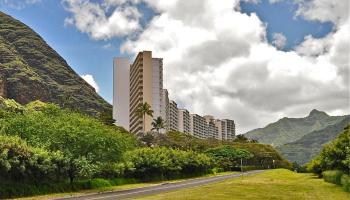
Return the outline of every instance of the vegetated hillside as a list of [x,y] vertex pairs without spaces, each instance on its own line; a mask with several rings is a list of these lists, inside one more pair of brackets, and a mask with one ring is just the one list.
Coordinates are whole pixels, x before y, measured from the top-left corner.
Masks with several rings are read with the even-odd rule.
[[284,157],[291,161],[296,162],[300,164],[304,164],[310,161],[314,157],[319,154],[324,145],[335,139],[342,131],[346,125],[350,123],[350,116],[346,116],[343,120],[333,125],[330,125],[325,128],[321,130],[314,131],[304,136],[300,139],[294,142],[285,144],[276,148],[284,155]]
[[274,146],[279,146],[288,143],[294,142],[300,139],[304,136],[311,132],[321,130],[331,125],[337,124],[348,116],[330,116],[324,112],[313,109],[307,117],[301,118],[288,118],[286,117],[281,119],[276,122],[270,124],[263,128],[256,129],[248,132],[244,135],[249,138],[257,140],[262,143],[270,144]]
[[79,75],[75,73],[63,58],[53,49],[36,33],[29,27],[12,17],[0,12],[0,96],[13,99],[20,103],[25,104],[34,100],[40,100],[46,102],[51,102],[70,108],[77,109],[86,113],[95,115],[96,113],[111,111],[111,105],[104,100],[95,92],[94,88],[82,79]]

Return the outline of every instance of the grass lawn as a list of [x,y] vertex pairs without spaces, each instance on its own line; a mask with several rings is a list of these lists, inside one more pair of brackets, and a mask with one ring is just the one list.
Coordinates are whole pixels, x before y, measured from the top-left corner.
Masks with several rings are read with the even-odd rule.
[[233,179],[198,187],[186,189],[155,195],[138,198],[138,200],[189,200],[193,199],[214,200],[261,200],[259,199],[266,200],[350,200],[350,194],[343,191],[341,187],[333,184],[327,183],[312,174],[299,174],[283,169],[277,169],[265,172],[261,174],[251,175],[240,178]]
[[219,176],[237,173],[239,172],[221,172],[219,173],[213,174],[209,174],[198,177],[180,179],[165,181],[161,181],[145,183],[140,183],[130,184],[101,188],[88,190],[84,190],[79,192],[77,192],[57,193],[53,194],[42,195],[30,197],[16,198],[19,200],[47,200],[55,198],[59,198],[73,196],[78,196],[90,193],[97,193],[101,192],[114,191],[131,189],[143,187],[152,186],[160,184],[167,182],[168,183],[172,183],[187,180],[187,179],[200,178],[216,176]]

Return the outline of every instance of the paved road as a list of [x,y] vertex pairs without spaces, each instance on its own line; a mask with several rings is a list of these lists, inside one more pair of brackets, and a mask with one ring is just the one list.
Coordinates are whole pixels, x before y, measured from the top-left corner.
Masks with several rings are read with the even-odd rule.
[[176,190],[193,187],[202,185],[210,183],[222,181],[227,179],[236,178],[240,177],[242,174],[246,175],[260,173],[265,170],[255,170],[247,172],[244,173],[232,174],[220,176],[204,178],[200,178],[192,179],[174,183],[167,183],[158,185],[132,189],[116,191],[101,193],[99,194],[97,193],[81,196],[62,198],[58,199],[60,200],[113,200],[126,199],[144,195],[158,194],[159,193]]

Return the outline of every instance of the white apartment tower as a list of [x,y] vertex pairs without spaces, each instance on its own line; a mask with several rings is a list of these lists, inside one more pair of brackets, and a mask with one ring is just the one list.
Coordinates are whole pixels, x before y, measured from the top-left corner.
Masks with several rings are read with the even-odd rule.
[[[162,104],[163,78],[163,64],[162,59],[156,58],[152,58],[152,51],[144,51],[138,53],[134,62],[130,67],[130,132],[132,133],[149,132],[152,128],[152,124],[153,118],[157,118],[158,116],[162,116],[161,111]],[[148,103],[151,107],[154,112],[153,117],[146,115],[145,118],[145,122],[143,122],[143,118],[137,115],[137,108],[144,103]]]
[[170,130],[170,112],[169,103],[170,105],[169,97],[167,89],[163,89],[162,92],[162,99],[161,108],[162,106],[161,111],[162,117],[165,122],[165,130],[168,131]]
[[190,123],[191,125],[190,120],[190,114],[188,110],[184,109],[179,109],[178,112],[178,130],[181,132],[186,133],[190,133]]
[[116,125],[120,126],[126,129],[127,130],[129,130],[129,79],[130,75],[129,71],[130,67],[129,59],[124,57],[115,57],[113,63],[113,117],[116,121]]
[[235,137],[235,124],[234,120],[227,119],[223,119],[225,120],[221,120],[225,122],[225,127],[224,127],[226,135],[225,134],[225,139],[228,140],[233,140]]
[[163,88],[163,59],[161,58],[152,58],[152,71],[153,69],[152,76],[152,92],[153,100],[152,104],[153,114],[153,118],[162,117],[165,110],[161,109],[165,106],[161,105],[163,104],[163,94],[162,96]]
[[217,140],[218,136],[218,128],[216,126],[214,117],[210,115],[208,115],[204,116],[204,117],[207,124],[207,138],[216,138]]
[[169,104],[169,130],[172,131],[178,131],[178,110],[176,102],[171,100]]
[[198,138],[202,139],[206,139],[207,137],[207,124],[205,118],[197,114],[190,114],[190,131],[191,135],[192,135]]

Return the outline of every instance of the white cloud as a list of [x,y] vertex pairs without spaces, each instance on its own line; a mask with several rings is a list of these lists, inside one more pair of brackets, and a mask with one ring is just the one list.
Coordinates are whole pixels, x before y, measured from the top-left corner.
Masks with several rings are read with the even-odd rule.
[[295,0],[295,1],[299,6],[297,13],[298,16],[303,16],[305,19],[310,20],[317,20],[323,22],[332,22],[336,24],[347,22],[349,19],[349,0],[339,0],[335,1],[325,0]]
[[104,45],[101,47],[104,49],[113,49],[114,48],[112,44],[110,43],[108,43]]
[[84,74],[86,75],[81,75],[82,78],[94,88],[95,88],[95,90],[98,94],[100,90],[100,89],[96,81],[95,81],[93,76],[89,74]]
[[[236,120],[239,133],[262,126],[284,116],[295,117],[306,116],[314,107],[332,113],[349,113],[349,29],[349,20],[346,15],[340,14],[335,19],[332,15],[322,21],[333,21],[336,25],[334,31],[324,38],[318,39],[307,36],[304,42],[295,49],[288,52],[281,51],[267,42],[266,35],[266,25],[254,14],[249,16],[239,12],[239,1],[223,0],[179,0],[173,1],[145,0],[143,1],[159,13],[135,36],[132,32],[128,37],[120,49],[125,52],[134,54],[143,50],[152,50],[155,57],[164,57],[164,86],[170,90],[170,97],[175,100],[181,105],[185,105],[192,112],[203,114],[212,114],[220,118],[232,118]],[[299,10],[298,14],[310,20],[316,20],[316,15],[311,14],[321,9],[324,5],[314,6]],[[117,0],[110,0],[103,3],[108,6],[125,5],[132,6],[139,1]],[[112,36],[100,34],[100,39],[107,39]],[[87,32],[95,40],[97,33]],[[344,6],[348,4],[346,0],[337,2]],[[91,21],[87,26],[96,24]],[[100,16],[106,16],[103,12]],[[96,29],[87,28],[92,31]]]
[[271,4],[278,3],[284,0],[269,0],[270,5]]
[[19,10],[23,9],[24,8],[28,5],[32,5],[38,3],[39,3],[43,0],[0,0],[0,6],[5,6]]
[[287,40],[287,38],[281,33],[273,33],[272,36],[273,41],[272,42],[273,45],[277,47],[275,48],[282,49],[283,49],[286,44]]
[[[132,34],[140,30],[140,26],[139,21],[141,15],[136,7],[128,6],[127,5],[110,8],[110,4],[100,4],[84,0],[62,0],[63,4],[65,5],[65,9],[70,12],[72,16],[65,19],[65,25],[75,25],[80,32],[86,33],[92,38],[98,40],[105,39],[109,39],[113,37],[120,37]],[[106,13],[112,9],[111,14]]]

